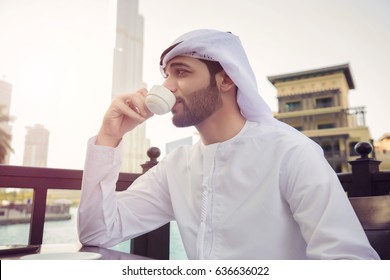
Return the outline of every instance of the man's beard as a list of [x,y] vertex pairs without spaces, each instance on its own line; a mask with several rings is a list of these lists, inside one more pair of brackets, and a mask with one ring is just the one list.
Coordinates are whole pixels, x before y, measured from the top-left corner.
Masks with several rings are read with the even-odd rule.
[[182,107],[182,112],[174,114],[172,120],[173,124],[177,127],[184,127],[195,126],[201,123],[210,116],[217,110],[222,106],[222,100],[217,87],[215,80],[212,80],[208,87],[192,92],[186,100],[184,100],[180,97],[176,99],[181,102]]

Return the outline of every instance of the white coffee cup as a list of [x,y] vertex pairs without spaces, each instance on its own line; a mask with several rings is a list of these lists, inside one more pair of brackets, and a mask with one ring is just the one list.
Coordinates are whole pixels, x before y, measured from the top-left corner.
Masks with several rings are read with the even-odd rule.
[[163,86],[159,85],[154,85],[150,90],[147,95],[146,98],[146,105],[151,112],[158,115],[162,115],[167,113],[170,112],[176,101],[175,97],[170,90]]

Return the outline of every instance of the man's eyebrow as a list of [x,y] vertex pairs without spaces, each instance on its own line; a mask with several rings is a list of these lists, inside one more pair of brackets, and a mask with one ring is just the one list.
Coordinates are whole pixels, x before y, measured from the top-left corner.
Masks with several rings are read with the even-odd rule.
[[166,73],[168,69],[176,68],[181,67],[188,68],[186,69],[191,69],[191,66],[186,63],[180,62],[171,62],[173,63],[169,64],[163,69],[164,73]]
[[167,65],[166,68],[171,68],[182,67],[191,68],[189,64],[181,62],[172,62],[172,63]]

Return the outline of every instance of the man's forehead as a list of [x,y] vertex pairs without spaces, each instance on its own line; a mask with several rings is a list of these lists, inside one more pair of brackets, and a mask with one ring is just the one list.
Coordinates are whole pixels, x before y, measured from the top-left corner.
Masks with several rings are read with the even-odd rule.
[[188,65],[195,64],[199,63],[199,59],[194,58],[182,55],[178,55],[180,56],[176,56],[168,61],[166,64],[167,67],[173,64],[177,63],[190,64]]

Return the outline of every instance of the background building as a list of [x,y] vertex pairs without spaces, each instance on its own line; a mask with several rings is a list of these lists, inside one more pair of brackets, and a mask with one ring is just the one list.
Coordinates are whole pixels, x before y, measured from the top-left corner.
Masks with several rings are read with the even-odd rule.
[[390,133],[385,133],[381,138],[374,142],[375,152],[375,158],[381,162],[380,166],[380,170],[385,171],[390,171]]
[[25,139],[25,143],[23,159],[23,166],[46,167],[47,165],[48,154],[49,136],[49,131],[42,126],[44,125],[37,124],[32,127],[26,127],[27,131]]
[[[0,113],[6,118],[10,119],[10,109],[11,101],[12,85],[9,83],[5,81],[0,79]],[[0,128],[2,132],[8,135],[12,135],[11,132],[12,129],[8,121],[0,121]],[[10,155],[10,151],[7,149],[5,149],[6,153],[5,157],[4,164],[8,164],[9,163]],[[9,144],[10,144],[12,139],[9,139]]]
[[[142,87],[147,87],[142,80],[143,46],[143,30],[144,22],[143,17],[138,14],[138,0],[117,0],[116,35],[114,53],[112,88],[112,97],[126,93],[132,92]],[[122,159],[121,172],[142,172],[140,165],[148,160],[146,152],[150,146],[150,142],[146,137],[146,126],[144,122],[134,130],[126,134],[122,141]]]
[[325,156],[330,164],[336,172],[347,172],[351,170],[347,161],[355,159],[357,155],[353,148],[359,141],[371,142],[369,130],[365,123],[365,107],[351,108],[350,109],[348,99],[349,90],[355,88],[351,72],[348,64],[344,64],[335,66],[312,70],[267,77],[269,81],[276,87],[279,109],[275,116],[278,119],[294,127],[315,141],[323,148]]

